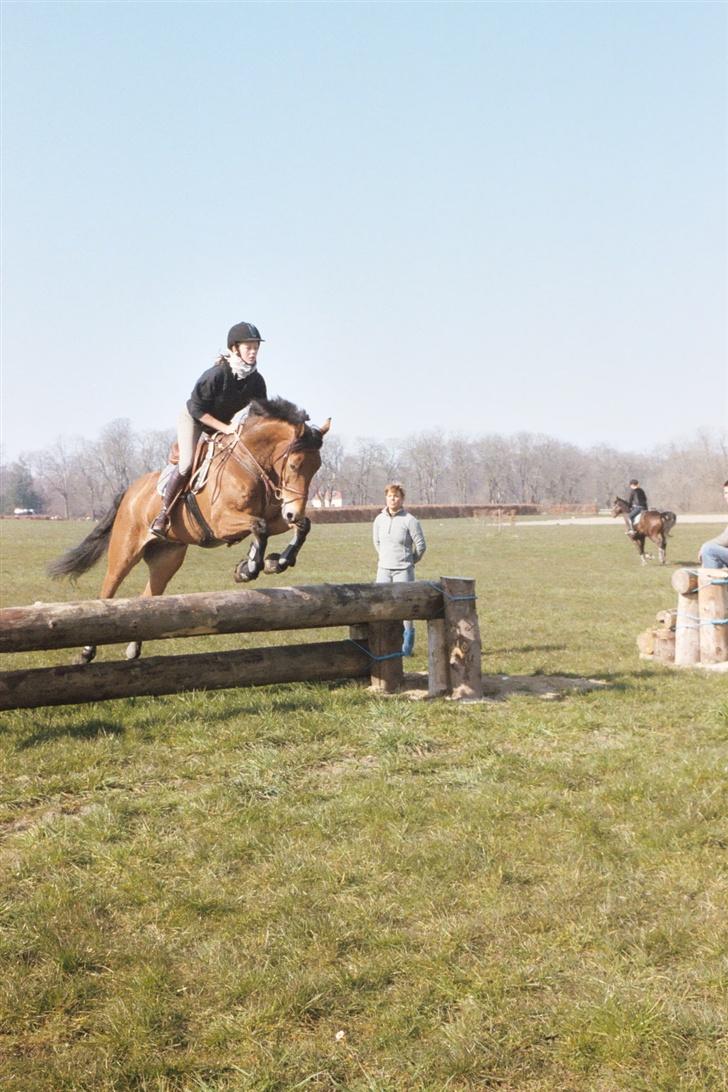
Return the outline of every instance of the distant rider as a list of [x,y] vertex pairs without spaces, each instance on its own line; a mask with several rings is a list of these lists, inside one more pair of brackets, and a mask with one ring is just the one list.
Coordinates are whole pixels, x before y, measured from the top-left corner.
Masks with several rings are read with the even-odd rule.
[[628,514],[630,529],[626,532],[630,537],[634,537],[635,531],[635,527],[634,520],[641,512],[647,510],[648,506],[646,495],[639,483],[638,479],[634,478],[629,481],[630,493],[628,499],[630,510]]
[[256,399],[265,399],[267,395],[266,383],[257,369],[257,356],[262,339],[257,327],[247,322],[240,322],[230,329],[227,339],[228,351],[220,355],[214,365],[206,370],[196,382],[190,398],[180,413],[177,424],[179,460],[165,486],[161,509],[149,528],[156,537],[165,538],[169,529],[172,511],[186,484],[191,470],[198,438],[202,432],[231,434],[236,430],[230,423],[234,416]]

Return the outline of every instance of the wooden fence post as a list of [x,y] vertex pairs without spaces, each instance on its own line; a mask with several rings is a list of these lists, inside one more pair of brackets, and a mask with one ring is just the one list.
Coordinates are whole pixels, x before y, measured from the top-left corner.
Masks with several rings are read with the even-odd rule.
[[369,649],[372,656],[371,669],[371,685],[373,689],[388,693],[396,693],[401,687],[403,679],[403,668],[401,655],[403,626],[401,620],[392,622],[378,622],[369,624]]
[[475,581],[471,579],[447,577],[441,577],[443,593],[446,637],[452,699],[482,699],[481,643],[476,604]]
[[448,648],[446,636],[446,625],[445,618],[429,619],[427,624],[428,640],[428,697],[435,697],[450,693],[451,688],[450,677]]
[[681,569],[673,573],[672,586],[678,594],[677,605],[677,614],[675,626],[675,664],[683,666],[700,662],[700,633],[697,590],[698,580],[696,572],[686,569]]
[[700,568],[698,572],[698,599],[700,619],[700,661],[704,664],[714,664],[728,661],[728,571],[724,569],[714,569]]

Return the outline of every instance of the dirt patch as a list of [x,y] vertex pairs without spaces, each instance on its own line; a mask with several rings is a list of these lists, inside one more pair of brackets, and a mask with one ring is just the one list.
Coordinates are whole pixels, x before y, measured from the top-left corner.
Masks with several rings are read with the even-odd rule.
[[[538,696],[544,700],[560,700],[572,693],[583,693],[606,686],[606,681],[597,679],[556,675],[535,675],[521,676],[483,675],[483,701],[503,701],[515,694],[526,694]],[[404,696],[414,700],[422,700],[428,697],[428,677],[426,673],[405,673],[403,687],[398,696]]]

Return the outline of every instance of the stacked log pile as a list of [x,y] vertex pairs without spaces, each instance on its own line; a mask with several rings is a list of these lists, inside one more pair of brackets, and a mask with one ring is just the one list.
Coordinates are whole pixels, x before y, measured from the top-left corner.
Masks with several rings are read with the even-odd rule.
[[672,585],[677,594],[677,608],[659,611],[656,616],[657,626],[649,628],[638,636],[637,643],[641,657],[680,667],[698,667],[728,671],[728,569],[685,568],[676,571],[672,578]]

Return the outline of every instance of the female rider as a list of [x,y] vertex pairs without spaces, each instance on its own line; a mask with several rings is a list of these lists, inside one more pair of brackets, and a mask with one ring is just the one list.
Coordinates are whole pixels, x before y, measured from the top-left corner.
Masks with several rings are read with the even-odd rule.
[[204,372],[195,384],[190,398],[180,413],[177,424],[177,434],[179,449],[179,461],[165,486],[161,509],[149,528],[156,537],[165,538],[169,529],[172,511],[184,488],[190,473],[197,443],[201,432],[230,434],[236,431],[230,422],[236,413],[245,408],[253,399],[266,399],[267,393],[265,381],[256,368],[258,352],[262,339],[256,325],[241,321],[230,329],[227,340],[228,352],[220,355],[215,364]]

